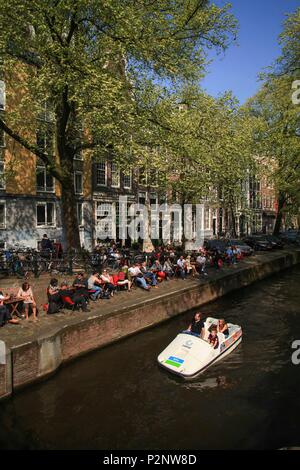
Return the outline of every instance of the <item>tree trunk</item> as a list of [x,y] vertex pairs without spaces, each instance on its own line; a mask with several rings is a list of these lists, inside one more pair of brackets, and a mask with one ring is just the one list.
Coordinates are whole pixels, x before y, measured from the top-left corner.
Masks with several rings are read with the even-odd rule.
[[233,206],[231,205],[230,209],[231,213],[231,219],[232,229],[231,231],[233,238],[237,238],[236,227],[236,217],[235,215]]
[[147,191],[146,194],[145,204],[147,212],[147,219],[145,222],[144,226],[145,230],[143,242],[143,252],[150,253],[154,250],[154,246],[151,239],[151,210],[149,196],[149,191]]
[[62,195],[61,197],[62,219],[64,238],[66,242],[66,246],[68,252],[73,249],[80,250],[81,248],[77,215],[77,209],[75,193],[74,188],[74,179],[72,174],[69,180],[65,181],[61,188]]
[[276,220],[273,232],[273,235],[278,236],[282,225],[283,211],[284,206],[286,201],[284,193],[280,192],[279,194],[278,203],[278,209],[277,213]]

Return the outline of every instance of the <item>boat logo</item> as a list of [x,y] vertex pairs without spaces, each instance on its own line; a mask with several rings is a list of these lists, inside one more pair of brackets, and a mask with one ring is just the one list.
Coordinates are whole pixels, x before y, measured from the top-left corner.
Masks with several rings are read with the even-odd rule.
[[193,341],[189,339],[189,340],[186,341],[182,346],[187,348],[190,349],[193,344]]
[[177,368],[179,368],[184,362],[184,360],[173,356],[170,356],[165,362],[165,363],[173,366]]

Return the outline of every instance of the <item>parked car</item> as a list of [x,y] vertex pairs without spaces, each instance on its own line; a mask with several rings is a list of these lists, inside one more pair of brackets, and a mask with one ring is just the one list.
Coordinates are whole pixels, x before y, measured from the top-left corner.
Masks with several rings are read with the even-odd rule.
[[217,250],[224,254],[225,254],[227,249],[227,245],[225,241],[217,239],[211,239],[207,240],[204,240],[204,248],[209,251],[212,251]]
[[272,250],[273,247],[270,241],[269,242],[265,236],[250,236],[246,238],[245,237],[244,242],[255,250],[258,251],[268,251]]
[[254,249],[243,241],[244,240],[232,239],[231,239],[226,241],[226,245],[229,246],[235,246],[239,248],[243,256],[249,256],[253,254],[254,253]]
[[287,230],[289,231],[282,232],[279,236],[282,241],[288,244],[295,244],[299,245],[300,243],[300,232],[297,230]]
[[272,244],[273,248],[278,249],[282,249],[284,248],[284,244],[282,240],[278,237],[273,235],[266,235],[266,239]]

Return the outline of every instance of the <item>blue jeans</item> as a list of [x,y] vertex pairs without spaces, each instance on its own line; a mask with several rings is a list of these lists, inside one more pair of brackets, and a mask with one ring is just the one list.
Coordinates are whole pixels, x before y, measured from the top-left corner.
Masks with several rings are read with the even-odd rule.
[[102,288],[99,286],[94,284],[92,290],[96,291],[92,294],[92,299],[95,300],[96,300],[102,291]]
[[147,272],[143,275],[147,278],[150,279],[151,283],[151,285],[155,286],[156,285],[158,284],[156,277],[157,276],[153,273],[151,272]]
[[145,277],[136,277],[135,280],[138,286],[144,288],[142,289],[147,289],[148,287],[145,279],[143,278]]

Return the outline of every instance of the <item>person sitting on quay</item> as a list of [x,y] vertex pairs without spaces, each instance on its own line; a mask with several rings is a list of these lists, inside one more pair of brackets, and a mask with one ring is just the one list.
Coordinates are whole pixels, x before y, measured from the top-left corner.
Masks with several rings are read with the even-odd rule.
[[113,282],[113,280],[109,273],[108,273],[107,269],[105,269],[102,271],[102,275],[101,273],[100,278],[104,286],[104,289],[109,293],[111,297],[113,296],[116,289],[116,287]]
[[151,288],[147,283],[141,270],[138,263],[136,263],[131,267],[129,267],[128,272],[133,280],[135,281],[137,285],[145,290],[149,291]]
[[159,260],[155,260],[155,261],[153,264],[150,269],[153,274],[155,274],[156,277],[162,279],[162,280],[166,279],[167,281],[168,277],[168,274],[163,270],[163,266],[161,264]]
[[170,258],[167,257],[164,262],[163,267],[163,272],[167,273],[166,274],[166,280],[169,280],[169,278],[173,277],[175,273],[174,272],[173,265],[170,259]]
[[76,275],[76,276],[73,283],[73,286],[76,290],[76,292],[82,294],[85,298],[88,303],[89,299],[88,282],[88,281],[85,277],[83,272],[81,272]]
[[82,309],[83,312],[89,312],[89,310],[87,307],[87,303],[85,298],[82,294],[78,293],[73,289],[75,288],[70,287],[66,281],[61,282],[60,291],[60,296],[64,302],[64,298],[69,298],[75,305],[75,309]]
[[61,299],[60,290],[58,285],[58,281],[56,278],[52,278],[48,287],[47,290],[48,303],[47,314],[51,314],[58,313],[61,308],[62,308],[63,304]]
[[177,265],[178,273],[182,280],[185,280],[186,278],[186,262],[183,255],[181,255],[177,261]]
[[93,271],[93,272],[88,279],[88,290],[92,291],[96,291],[91,296],[93,300],[95,300],[99,298],[102,292],[103,288],[103,284],[99,277],[99,273],[97,271]]
[[140,269],[145,279],[149,281],[151,286],[155,288],[158,288],[158,283],[156,275],[150,268],[150,271],[147,267],[147,264],[145,260],[142,264]]
[[228,263],[229,264],[234,264],[234,256],[233,251],[231,246],[229,246],[226,251],[226,259]]
[[191,255],[188,255],[186,258],[186,270],[187,274],[192,274],[192,278],[193,276],[194,278],[197,273],[195,264],[192,261]]
[[33,317],[33,321],[37,321],[37,308],[32,289],[28,282],[26,280],[19,289],[17,296],[23,300],[23,302],[25,310],[25,317],[27,321],[29,318],[29,307],[32,311]]
[[205,255],[203,251],[200,251],[200,252],[196,259],[196,269],[198,269],[199,273],[199,275],[204,274],[202,275],[206,276],[208,275],[206,271],[205,270],[206,266],[206,262],[207,260]]
[[2,327],[7,323],[15,324],[19,324],[19,322],[17,319],[13,319],[11,313],[10,314],[8,307],[3,303],[11,298],[7,295],[5,296],[1,290],[0,292],[0,327]]

